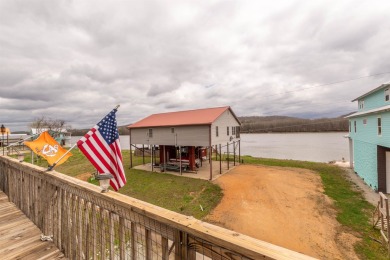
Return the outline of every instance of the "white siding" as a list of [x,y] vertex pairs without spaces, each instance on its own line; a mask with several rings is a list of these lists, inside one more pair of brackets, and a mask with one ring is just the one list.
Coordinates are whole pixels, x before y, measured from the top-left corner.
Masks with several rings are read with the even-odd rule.
[[153,131],[153,135],[150,139],[147,134],[149,128],[137,128],[131,129],[131,142],[134,144],[166,145],[191,146],[209,146],[209,126],[178,126],[174,128],[174,133],[170,132],[172,127],[152,127]]
[[[217,120],[216,119],[212,125],[211,133],[212,139],[212,145],[222,144],[226,144],[227,142],[236,141],[238,140],[235,134],[233,136],[233,132],[232,127],[236,127],[239,126],[239,123],[229,110],[226,110]],[[216,134],[216,128],[218,125],[218,131],[219,133],[217,138]],[[229,127],[229,135],[227,135],[227,127]],[[232,137],[232,140],[229,139]]]

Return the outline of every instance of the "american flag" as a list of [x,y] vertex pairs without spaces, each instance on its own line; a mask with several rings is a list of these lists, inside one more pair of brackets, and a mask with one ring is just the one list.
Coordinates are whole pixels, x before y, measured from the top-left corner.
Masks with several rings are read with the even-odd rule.
[[83,137],[76,143],[78,147],[100,173],[110,173],[115,177],[111,180],[110,184],[115,191],[122,187],[126,184],[126,179],[124,171],[118,131],[117,132],[116,112],[116,108],[107,115]]

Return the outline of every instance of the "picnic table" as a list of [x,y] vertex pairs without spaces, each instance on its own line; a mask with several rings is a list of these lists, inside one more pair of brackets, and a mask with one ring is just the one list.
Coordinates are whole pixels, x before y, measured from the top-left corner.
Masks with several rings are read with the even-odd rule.
[[174,158],[170,158],[169,161],[169,163],[178,164],[180,164],[180,160],[183,166],[184,163],[185,165],[189,165],[189,160],[187,159],[180,159],[182,160]]
[[[171,163],[164,164],[160,164],[160,167],[161,171],[164,171],[164,169],[168,171],[180,171],[180,163],[176,163],[170,162]],[[187,171],[189,165],[187,164],[182,163],[181,167],[182,169],[182,171]]]

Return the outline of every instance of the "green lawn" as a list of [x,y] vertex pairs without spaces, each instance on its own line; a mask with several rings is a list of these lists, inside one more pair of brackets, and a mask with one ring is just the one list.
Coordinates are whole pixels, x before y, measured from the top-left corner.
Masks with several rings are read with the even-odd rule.
[[222,191],[220,187],[208,181],[183,177],[162,173],[154,173],[146,171],[132,169],[134,170],[125,171],[128,184],[119,191],[122,193],[162,207],[187,215],[191,215],[199,219],[205,216],[218,204],[222,197]]

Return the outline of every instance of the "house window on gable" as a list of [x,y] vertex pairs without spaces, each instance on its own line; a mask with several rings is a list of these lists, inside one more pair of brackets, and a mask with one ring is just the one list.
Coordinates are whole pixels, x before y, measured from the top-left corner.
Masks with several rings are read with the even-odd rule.
[[220,136],[219,135],[219,130],[217,125],[216,127],[216,137]]
[[153,137],[153,129],[148,129],[148,137],[151,138]]
[[351,132],[351,121],[349,121],[349,132]]
[[236,128],[236,127],[233,126],[232,129],[232,134],[234,137],[236,130],[235,132]]
[[357,128],[356,121],[354,121],[354,132],[356,133],[357,132]]
[[236,129],[236,138],[240,138],[240,126],[237,126]]
[[360,100],[358,103],[359,110],[360,109],[364,109],[364,100]]
[[366,125],[367,123],[367,119],[363,119],[363,125]]
[[175,128],[172,127],[171,129],[171,133],[175,133]]
[[227,127],[227,134],[229,137],[229,127]]
[[387,90],[386,88],[384,92],[385,96],[385,101],[389,101],[390,97],[390,92],[388,87]]
[[378,126],[377,131],[379,136],[383,135],[382,134],[382,126],[381,117],[378,117],[377,120],[377,128]]

